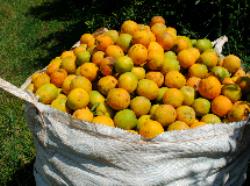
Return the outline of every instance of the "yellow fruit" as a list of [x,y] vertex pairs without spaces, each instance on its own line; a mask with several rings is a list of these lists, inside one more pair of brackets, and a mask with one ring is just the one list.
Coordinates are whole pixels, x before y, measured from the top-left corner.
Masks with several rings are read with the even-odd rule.
[[162,47],[158,42],[154,41],[150,42],[150,43],[148,47],[148,52],[150,53],[151,52],[155,52],[164,53],[164,49]]
[[151,106],[150,113],[151,116],[154,115],[154,114],[156,110],[160,105],[161,104],[155,104]]
[[133,98],[130,103],[130,108],[133,110],[137,117],[139,117],[143,115],[145,115],[149,113],[151,107],[151,103],[150,100],[145,97],[141,96],[136,96],[138,97]]
[[176,71],[171,71],[167,73],[165,77],[165,84],[167,87],[174,88],[179,88],[183,87],[186,83],[186,79],[185,78],[180,72]]
[[92,85],[90,81],[86,78],[82,76],[77,76],[71,81],[70,88],[71,90],[77,88],[81,88],[85,90],[86,91],[88,92],[86,93],[90,93],[92,89]]
[[213,113],[221,117],[225,116],[231,109],[232,107],[233,106],[231,101],[230,100],[230,99],[225,96],[221,95],[217,96],[212,102],[212,106],[211,108]]
[[195,117],[195,112],[193,108],[188,106],[181,106],[176,109],[177,115],[177,120],[182,121],[189,125],[190,125],[195,121],[196,115]]
[[169,104],[175,107],[175,108],[181,106],[184,100],[184,96],[180,90],[176,88],[169,88],[165,93],[163,97],[163,103],[165,104]]
[[72,57],[75,61],[76,57],[73,51],[71,50],[69,51],[64,51],[61,55],[61,57],[60,55],[61,59],[67,58],[68,57]]
[[145,77],[145,73],[146,73],[144,68],[142,67],[133,67],[131,71],[133,73],[137,76],[138,80],[144,79]]
[[177,116],[177,114],[175,109],[172,105],[168,105],[164,104],[159,106],[158,106],[155,111],[153,115],[152,114],[152,119],[157,121],[162,124],[163,128],[164,127],[175,121],[175,120]]
[[243,103],[238,103],[240,104],[234,104],[232,108],[229,112],[228,115],[228,119],[230,122],[234,122],[241,121],[247,119],[247,118],[249,115],[250,109],[248,105]]
[[207,49],[209,50],[205,50],[201,55],[200,58],[202,63],[204,64],[210,68],[214,67],[215,66],[216,66],[219,61],[219,58],[215,51],[211,49]]
[[92,62],[97,65],[100,65],[102,60],[104,59],[104,57],[105,53],[102,51],[99,51],[95,52],[92,56]]
[[166,32],[174,36],[175,38],[177,35],[177,30],[175,28],[171,27],[167,27],[166,30]]
[[180,89],[184,97],[184,99],[183,104],[185,105],[189,105],[189,106],[193,104],[195,97],[195,89],[192,87],[188,86],[184,86]]
[[112,38],[112,39],[114,43],[118,40],[119,36],[119,35],[118,31],[114,30],[109,30],[103,34],[107,35]]
[[115,88],[118,83],[117,79],[114,77],[109,75],[104,77],[103,77],[99,79],[98,84],[97,82],[98,89],[103,95],[107,95],[110,90],[114,88]]
[[201,122],[209,123],[210,124],[221,123],[221,121],[219,117],[213,114],[208,114],[204,115],[201,119]]
[[175,42],[176,47],[176,51],[179,52],[181,51],[189,48],[193,46],[192,45],[191,41],[188,37],[184,36],[177,36],[177,38]]
[[135,114],[132,110],[128,109],[125,109],[118,111],[114,117],[114,122],[117,128],[118,127],[126,130],[130,130],[136,127],[137,125],[137,119]]
[[143,116],[139,117],[137,124],[137,129],[140,130],[140,128],[144,125],[146,121],[150,120],[151,116],[152,115],[141,115]]
[[68,94],[70,92],[71,88],[71,85],[70,87],[72,80],[77,76],[75,75],[70,75],[68,76],[64,79],[64,81],[62,87],[63,93]]
[[26,88],[26,90],[32,93],[35,91],[35,88],[33,83],[30,83]]
[[115,127],[113,120],[109,117],[107,116],[101,115],[103,116],[97,116],[93,118],[92,122],[96,124],[106,125],[107,126],[111,127]]
[[181,121],[176,121],[172,123],[168,126],[168,131],[179,130],[185,130],[190,128],[189,125],[188,126],[185,122]]
[[66,57],[62,59],[61,68],[65,69],[69,74],[71,74],[75,73],[76,69],[76,59],[74,57],[70,56]]
[[89,102],[89,96],[88,92],[81,88],[75,88],[73,89],[69,92],[67,101],[67,105],[70,109],[75,110],[83,108],[87,106]]
[[37,73],[31,78],[33,79],[32,82],[34,85],[35,90],[36,90],[43,85],[46,84],[50,83],[50,78],[46,73],[40,72],[42,73]]
[[84,63],[84,64],[80,66],[80,74],[85,77],[91,81],[95,80],[97,76],[98,71],[98,67],[93,63]]
[[208,78],[204,79],[203,79],[200,81],[198,90],[200,94],[204,97],[208,99],[213,99],[218,96],[220,95],[221,91],[221,86],[220,82],[217,78],[213,76],[209,76]]
[[159,91],[159,89],[157,85],[154,81],[147,79],[143,79],[139,81],[137,87],[137,94],[141,96],[143,96],[149,99],[149,100],[153,100],[157,98]]
[[136,89],[138,81],[137,77],[131,72],[126,72],[122,74],[121,74],[118,80],[118,87],[121,88],[125,89],[126,90],[130,93],[134,92]]
[[130,103],[130,96],[128,92],[124,89],[120,88],[115,88],[111,89],[108,93],[107,98],[107,103],[112,109],[116,110],[120,110],[124,109],[128,107]]
[[193,104],[192,107],[193,107],[195,111],[197,116],[202,116],[209,113],[210,109],[210,104],[209,100],[202,98],[198,98],[196,99],[195,99]]
[[208,74],[208,70],[206,65],[202,64],[193,64],[189,69],[189,75],[190,77],[194,76],[200,78],[206,78]]
[[231,54],[227,56],[223,59],[223,67],[227,69],[230,73],[234,73],[240,68],[241,64],[241,62],[240,58],[239,58],[236,56]]
[[59,110],[63,112],[67,112],[68,110],[66,106],[67,97],[63,94],[59,94],[56,99],[52,101],[51,106],[52,107]]
[[165,24],[161,23],[155,23],[155,24],[151,26],[151,30],[154,34],[156,37],[162,35],[165,31],[166,33],[166,28],[167,28]]
[[89,122],[93,122],[92,121],[94,117],[93,114],[89,109],[88,107],[84,108],[75,110],[73,114],[73,118],[74,118],[85,121]]
[[139,133],[142,136],[147,139],[151,139],[156,137],[164,132],[164,130],[162,126],[159,122],[151,120],[147,120],[149,121],[146,121],[144,125],[140,128]]
[[128,131],[130,133],[134,134],[138,134],[138,132],[134,130],[125,130]]
[[41,102],[45,104],[50,104],[58,95],[58,89],[55,85],[48,83],[47,83],[43,85],[38,88],[35,94],[37,94],[35,95],[39,97],[38,98],[39,102]]

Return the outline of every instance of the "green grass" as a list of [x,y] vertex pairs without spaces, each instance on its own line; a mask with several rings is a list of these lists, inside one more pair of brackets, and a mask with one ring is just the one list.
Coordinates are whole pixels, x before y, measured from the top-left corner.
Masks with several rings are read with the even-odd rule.
[[[19,87],[27,77],[37,70],[42,68],[48,64],[51,58],[56,56],[64,50],[69,48],[80,36],[83,32],[91,32],[102,26],[106,26],[110,28],[118,28],[123,20],[128,19],[133,19],[139,22],[145,23],[149,22],[151,16],[158,14],[163,16],[168,19],[169,24],[176,27],[181,34],[186,34],[192,37],[207,37],[214,39],[222,34],[230,35],[230,41],[225,48],[227,53],[232,52],[239,54],[246,62],[250,62],[250,56],[249,47],[248,28],[244,27],[244,19],[247,23],[246,15],[249,9],[249,3],[245,0],[245,5],[237,4],[232,0],[222,3],[230,5],[221,13],[220,8],[216,3],[207,5],[209,1],[200,1],[199,5],[194,15],[189,5],[199,1],[191,1],[186,5],[183,0],[162,4],[163,0],[150,1],[141,0],[117,1],[113,0],[93,1],[70,0],[66,1],[54,0],[0,0],[0,77],[5,79]],[[33,185],[32,169],[35,153],[32,138],[23,115],[23,102],[16,98],[0,90],[0,185]],[[205,11],[204,16],[199,16],[204,10],[199,8],[209,7]],[[224,24],[215,21],[214,17],[218,17]],[[211,12],[215,7],[220,11],[216,11],[214,16]],[[111,2],[115,5],[110,7]]]

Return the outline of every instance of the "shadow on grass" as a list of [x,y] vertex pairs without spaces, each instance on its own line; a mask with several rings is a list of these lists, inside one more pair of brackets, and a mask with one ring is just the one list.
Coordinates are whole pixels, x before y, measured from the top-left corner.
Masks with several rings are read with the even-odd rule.
[[9,186],[35,186],[35,180],[33,174],[33,165],[35,161],[35,157],[33,160],[16,170],[12,177],[12,180],[7,183],[6,185]]

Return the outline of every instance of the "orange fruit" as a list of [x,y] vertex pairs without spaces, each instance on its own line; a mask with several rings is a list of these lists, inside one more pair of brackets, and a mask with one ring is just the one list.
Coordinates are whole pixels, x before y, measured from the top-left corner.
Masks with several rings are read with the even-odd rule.
[[67,72],[63,69],[59,69],[57,70],[50,75],[51,83],[52,83],[58,87],[62,87],[64,81],[67,76]]
[[212,101],[212,105],[211,109],[213,113],[221,117],[225,116],[231,109],[233,105],[232,104],[232,103],[229,98],[225,97],[227,96],[220,95],[218,96]]
[[175,28],[171,27],[167,27],[166,30],[167,33],[171,34],[176,37],[177,35],[177,30]]
[[224,85],[235,84],[235,82],[231,79],[233,78],[227,77],[223,79],[222,84]]
[[220,95],[221,91],[221,84],[219,80],[217,78],[213,76],[209,76],[208,78],[203,79],[200,81],[198,90],[200,94],[204,97],[208,99],[213,99],[218,96]]
[[97,49],[102,51],[106,51],[107,47],[111,45],[113,45],[113,41],[112,38],[107,35],[101,34],[102,35],[98,35],[96,38],[96,42],[95,40],[96,44],[96,47]]
[[70,91],[71,90],[71,86],[69,85],[71,85],[71,81],[77,76],[75,75],[68,75],[64,80],[63,85],[62,83],[62,87],[63,93],[67,95]]
[[85,77],[91,81],[95,80],[97,76],[98,70],[98,68],[94,63],[88,62],[80,66],[80,75],[81,75]]
[[175,39],[176,39],[173,35],[168,33],[169,32],[163,32],[163,33],[156,37],[158,43],[162,46],[164,50],[169,50],[173,47],[175,43]]
[[148,58],[147,67],[151,70],[160,70],[163,64],[164,58],[164,53],[162,52],[153,51],[148,53]]
[[95,39],[93,35],[89,33],[86,33],[82,35],[80,39],[80,43],[83,44],[87,44],[88,47],[91,47],[95,45]]
[[160,44],[155,41],[152,41],[149,43],[148,50],[149,53],[154,51],[164,53],[164,50]]
[[148,53],[147,49],[144,45],[140,44],[134,44],[129,50],[128,52],[128,56],[133,60],[134,64],[138,65],[142,65],[142,64],[146,63],[146,61],[148,57]]
[[151,30],[154,34],[156,37],[157,37],[163,34],[166,30],[166,25],[162,23],[155,23],[155,24],[151,26]]
[[201,122],[197,121],[199,122],[195,122],[191,124],[190,128],[194,128],[201,127],[207,124],[205,122]]
[[59,69],[62,61],[60,57],[55,57],[57,58],[52,59],[50,63],[47,67],[46,72],[49,76],[50,75],[54,72]]
[[223,59],[223,67],[227,69],[230,73],[234,73],[239,69],[241,65],[241,61],[240,58],[232,54],[231,54],[227,56]]
[[146,73],[144,68],[142,67],[133,67],[131,71],[133,73],[137,76],[138,80],[144,79],[145,77],[145,73]]
[[32,82],[34,85],[35,90],[36,90],[43,85],[46,84],[50,83],[50,78],[46,73],[42,72],[40,73],[35,73],[32,77]]
[[104,59],[104,57],[105,53],[102,51],[99,51],[95,52],[92,56],[92,62],[97,65],[100,65],[102,60]]
[[181,67],[186,68],[188,68],[192,66],[196,61],[196,57],[192,52],[191,53],[189,49],[184,49],[182,50],[178,53],[177,58],[180,63]]
[[115,59],[112,57],[106,57],[102,59],[100,63],[100,71],[104,76],[111,75],[112,75],[113,65],[115,63]]
[[233,76],[240,77],[247,75],[246,74],[246,73],[243,68],[239,68],[234,74]]
[[128,107],[130,103],[130,96],[129,94],[125,89],[121,88],[115,88],[111,89],[108,93],[107,98],[107,103],[112,109],[116,110],[120,110],[124,109]]
[[177,117],[177,113],[175,109],[172,105],[162,104],[164,105],[159,105],[156,109],[153,115],[152,114],[152,119],[157,121],[162,124],[163,128],[164,127],[175,121],[176,117]]
[[191,77],[187,79],[186,85],[192,87],[196,90],[198,90],[199,85],[201,78],[195,77]]
[[87,44],[79,44],[81,45],[73,49],[74,54],[76,55],[80,53],[85,52],[87,48]]
[[151,71],[147,73],[145,77],[147,79],[153,80],[157,85],[159,87],[161,87],[164,82],[164,77],[162,73],[160,72],[155,72]]
[[201,63],[202,63],[209,67],[209,68],[213,67],[217,65],[219,61],[219,58],[215,51],[212,49],[207,49],[209,50],[205,50],[200,56]]
[[177,36],[176,40],[175,41],[176,51],[179,52],[185,49],[193,47],[192,46],[191,40],[187,37],[185,36]]
[[115,59],[120,58],[118,57],[124,56],[123,50],[117,45],[109,45],[106,50],[107,57],[108,56],[113,57]]
[[150,100],[143,96],[137,96],[131,100],[130,104],[130,108],[133,110],[137,117],[139,117],[143,115],[145,115],[149,113],[151,107],[151,103]]
[[151,19],[150,25],[152,26],[153,25],[156,23],[160,23],[165,24],[165,19],[161,16],[153,16]]
[[103,95],[107,95],[110,90],[114,88],[115,88],[118,83],[117,79],[115,77],[108,75],[109,76],[105,76],[99,79],[98,84],[97,82],[98,89]]
[[176,71],[171,71],[167,73],[165,77],[165,84],[167,87],[174,88],[179,88],[183,87],[186,83],[185,75],[184,77],[180,72]]
[[84,108],[75,110],[72,116],[77,119],[89,122],[93,122],[92,121],[94,117],[93,113],[90,111],[88,107],[86,107]]
[[124,21],[121,27],[121,32],[124,33],[129,33],[127,34],[133,35],[139,28],[137,23],[131,20],[126,20],[128,21]]
[[172,123],[168,126],[168,131],[179,130],[185,130],[190,128],[189,125],[188,126],[185,122],[181,121],[176,121]]
[[65,69],[69,74],[71,74],[75,73],[76,69],[76,58],[71,56],[67,56],[69,57],[66,57],[62,59],[61,68]]
[[137,129],[140,130],[140,128],[144,125],[147,120],[150,120],[151,116],[149,115],[141,115],[143,116],[139,117],[137,124]]
[[90,81],[85,77],[81,76],[77,76],[73,79],[72,80],[70,84],[70,89],[72,90],[76,88],[80,88],[83,89],[89,93],[90,93],[92,89],[92,85]]
[[190,125],[195,121],[196,117],[195,112],[193,108],[188,106],[181,106],[176,109],[177,116],[177,120],[182,121],[189,125]]
[[117,30],[109,30],[103,34],[107,35],[112,38],[112,39],[114,43],[118,40],[119,36],[119,34]]
[[165,93],[163,97],[163,103],[165,104],[169,104],[175,107],[175,108],[181,106],[184,100],[184,96],[180,90],[176,88],[169,88]]
[[70,109],[75,110],[83,108],[87,106],[89,102],[89,96],[88,92],[81,88],[75,88],[71,90],[68,95],[66,105],[67,103],[67,105]]
[[111,127],[115,127],[114,122],[111,118],[107,116],[101,115],[102,116],[97,116],[93,118],[92,123],[99,124]]
[[140,128],[139,133],[142,136],[147,139],[151,139],[156,137],[164,132],[164,129],[160,123],[156,121],[151,120],[147,120],[149,121],[146,121],[144,125]]
[[146,47],[148,46],[151,40],[150,36],[149,31],[143,30],[136,30],[138,31],[134,32],[133,37],[133,44],[141,44],[145,46]]
[[69,51],[65,51],[61,54],[60,58],[61,56],[61,59],[63,59],[67,57],[72,57],[75,61],[76,57],[73,51],[71,50]]
[[157,85],[154,81],[147,79],[141,79],[143,80],[139,80],[137,87],[137,94],[141,96],[143,96],[149,99],[149,100],[153,100],[157,98],[159,91],[159,89]]

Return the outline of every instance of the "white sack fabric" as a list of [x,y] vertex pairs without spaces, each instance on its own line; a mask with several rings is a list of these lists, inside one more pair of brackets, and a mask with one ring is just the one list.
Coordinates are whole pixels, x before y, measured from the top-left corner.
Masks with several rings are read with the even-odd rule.
[[231,185],[236,186],[242,184],[246,178],[247,163],[250,157],[250,126],[248,121],[236,122],[228,124],[211,124],[198,128],[180,131],[166,132],[157,137],[152,140],[145,140],[139,135],[130,133],[118,128],[112,128],[108,127],[75,120],[69,115],[37,102],[35,98],[23,90],[27,86],[27,82],[20,89],[1,79],[0,80],[0,87],[22,99],[26,100],[27,104],[25,110],[27,120],[30,128],[33,134],[35,146],[37,151],[36,161],[34,167],[34,175],[38,186],[63,185],[75,186],[88,185],[98,185],[102,186],[119,185],[143,186],[154,185],[175,185],[179,186],[194,185],[206,186],[207,185]]

